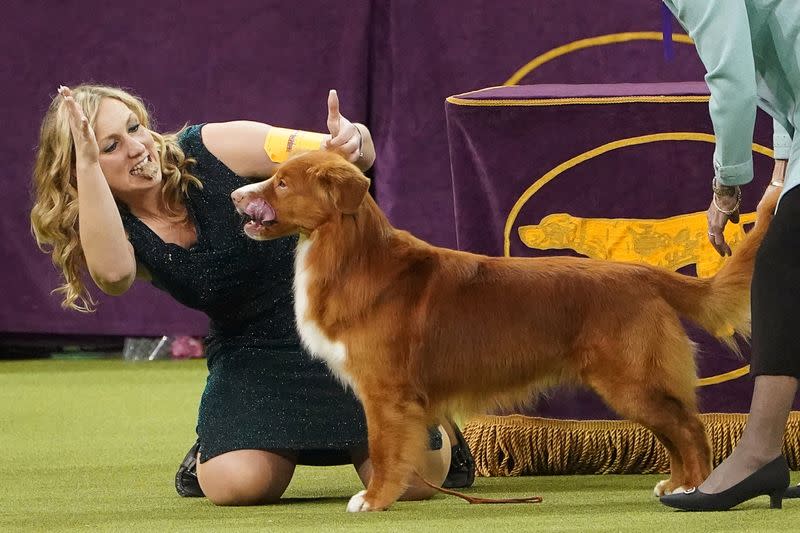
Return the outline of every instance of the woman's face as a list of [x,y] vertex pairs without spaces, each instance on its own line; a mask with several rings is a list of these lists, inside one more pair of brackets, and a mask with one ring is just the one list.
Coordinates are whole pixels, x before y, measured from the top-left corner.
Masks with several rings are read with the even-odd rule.
[[155,142],[149,130],[142,126],[136,115],[122,102],[113,98],[103,98],[99,105],[94,128],[99,150],[99,163],[113,194],[121,199],[133,192],[142,191],[160,186],[162,175],[159,156]]

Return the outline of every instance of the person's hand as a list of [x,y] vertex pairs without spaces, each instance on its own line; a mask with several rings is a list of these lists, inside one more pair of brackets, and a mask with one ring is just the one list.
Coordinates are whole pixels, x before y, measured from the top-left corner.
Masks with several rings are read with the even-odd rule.
[[722,256],[728,256],[732,253],[729,244],[725,241],[724,232],[724,228],[729,220],[733,223],[739,223],[739,208],[741,197],[741,193],[735,187],[718,186],[718,188],[723,194],[715,192],[707,212],[708,230],[708,237],[710,242],[717,252]]
[[338,96],[335,90],[330,90],[328,98],[328,113],[327,124],[331,137],[325,143],[325,149],[341,153],[348,161],[354,163],[362,157],[362,134],[358,127],[340,114]]
[[93,129],[90,127],[89,122],[82,110],[73,97],[70,89],[64,85],[58,88],[58,92],[64,99],[68,112],[70,128],[76,152],[76,167],[84,166],[88,166],[98,162],[99,156],[99,150]]

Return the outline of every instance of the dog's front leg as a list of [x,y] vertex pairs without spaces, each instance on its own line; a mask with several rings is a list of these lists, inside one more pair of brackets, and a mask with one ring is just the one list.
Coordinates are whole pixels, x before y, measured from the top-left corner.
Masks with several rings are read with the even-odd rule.
[[424,409],[418,402],[405,400],[409,396],[398,390],[391,392],[388,388],[375,395],[361,395],[367,420],[370,458],[373,470],[367,489],[358,493],[351,498],[347,507],[348,512],[374,511],[386,509],[400,497],[406,489],[411,476],[419,467],[425,447],[426,429]]

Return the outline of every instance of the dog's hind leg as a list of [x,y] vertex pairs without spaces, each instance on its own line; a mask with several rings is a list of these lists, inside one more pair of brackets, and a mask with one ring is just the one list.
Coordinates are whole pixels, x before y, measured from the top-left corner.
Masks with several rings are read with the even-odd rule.
[[[646,334],[643,329],[636,328],[637,341],[624,345],[620,343],[614,347],[617,351],[614,357],[600,357],[595,360],[600,364],[590,365],[584,370],[584,380],[621,416],[639,423],[651,430],[667,450],[670,458],[671,476],[657,485],[654,492],[659,496],[679,489],[698,486],[711,471],[711,449],[707,435],[698,415],[695,396],[696,374],[693,358],[693,347],[677,320],[662,316],[657,328],[650,328]],[[638,351],[644,349],[649,355],[631,353],[631,349]]]
[[405,399],[409,396],[400,391],[391,391],[386,388],[379,395],[361,394],[367,420],[369,447],[369,454],[372,465],[372,476],[366,490],[358,493],[351,498],[346,509],[350,512],[372,511],[386,509],[402,495],[411,476],[420,465],[424,450],[427,435],[424,410],[420,403]]
[[[637,408],[637,421],[652,430],[668,450],[671,467],[670,478],[657,484],[654,490],[655,495],[658,496],[698,486],[708,475],[711,469],[711,448],[705,429],[696,411],[691,409],[681,398],[675,396],[668,391],[658,390],[645,391],[649,400],[643,400]],[[681,469],[675,470],[676,465],[680,465]]]
[[659,481],[654,488],[653,492],[656,497],[672,492],[671,487],[678,485],[672,480],[679,480],[685,478],[684,467],[681,455],[677,447],[667,436],[653,428],[646,425],[654,434],[659,442],[666,448],[670,464],[670,478]]
[[611,387],[595,384],[593,387],[616,412],[623,417],[639,423],[652,431],[656,437],[665,447],[669,455],[671,472],[669,479],[659,482],[654,490],[656,496],[668,494],[681,487],[688,488],[698,486],[710,472],[711,466],[709,440],[696,411],[692,409],[681,399],[666,391],[631,385]]

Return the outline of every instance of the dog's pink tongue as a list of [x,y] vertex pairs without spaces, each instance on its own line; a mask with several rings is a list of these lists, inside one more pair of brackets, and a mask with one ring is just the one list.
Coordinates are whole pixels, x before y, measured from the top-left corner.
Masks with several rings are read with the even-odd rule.
[[249,203],[244,212],[253,219],[262,222],[268,222],[276,219],[275,210],[266,202],[262,199],[257,199]]

